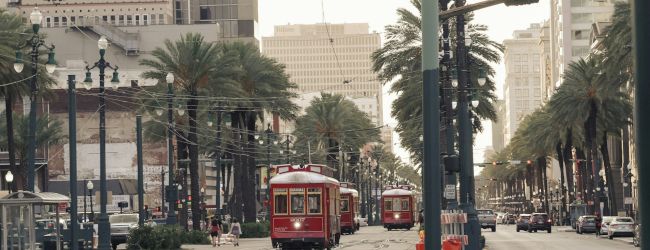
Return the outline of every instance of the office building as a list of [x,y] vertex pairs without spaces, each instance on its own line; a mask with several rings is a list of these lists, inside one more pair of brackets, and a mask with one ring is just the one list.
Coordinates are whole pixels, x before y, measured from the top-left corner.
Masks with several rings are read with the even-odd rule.
[[380,35],[376,33],[370,33],[368,24],[362,23],[353,23],[349,24],[323,24],[287,25],[275,26],[273,37],[262,37],[262,47],[263,53],[286,65],[286,71],[290,76],[291,81],[297,83],[300,94],[325,92],[344,95],[348,97],[364,111],[368,113],[373,123],[379,126],[383,124],[382,99],[381,85],[371,68],[372,64],[371,55],[376,49],[380,48]]
[[517,30],[513,32],[513,38],[504,41],[505,51],[504,58],[506,69],[506,79],[504,87],[505,107],[504,141],[509,142],[514,135],[521,120],[541,105],[540,72],[540,58],[539,45],[541,24],[535,23],[525,30]]

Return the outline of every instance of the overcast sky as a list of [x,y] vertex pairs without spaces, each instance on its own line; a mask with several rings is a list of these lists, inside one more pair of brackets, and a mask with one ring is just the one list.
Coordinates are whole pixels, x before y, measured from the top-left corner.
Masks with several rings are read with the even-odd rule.
[[[322,23],[324,15],[324,21],[330,23],[369,23],[371,31],[377,31],[383,34],[384,26],[394,23],[397,19],[396,10],[401,7],[413,10],[409,0],[263,0],[259,0],[259,22],[262,36],[272,36],[274,25],[293,24],[303,24]],[[526,29],[530,23],[539,23],[549,18],[550,14],[549,0],[540,0],[540,3],[527,6],[507,7],[503,5],[495,6],[475,12],[475,22],[489,26],[488,34],[494,40],[500,42],[511,37],[513,30]],[[491,126],[487,125],[485,133],[478,135],[474,148],[474,161],[480,163],[483,159],[483,152],[486,147],[491,145]],[[390,104],[396,98],[387,93],[388,86],[384,86],[384,122],[392,127],[396,126],[396,121],[390,117]],[[496,65],[497,73],[497,95],[501,98],[503,97],[504,65]],[[397,144],[396,153],[403,158],[408,156]],[[469,3],[478,2],[477,0],[468,0]],[[397,138],[393,140],[398,143]]]

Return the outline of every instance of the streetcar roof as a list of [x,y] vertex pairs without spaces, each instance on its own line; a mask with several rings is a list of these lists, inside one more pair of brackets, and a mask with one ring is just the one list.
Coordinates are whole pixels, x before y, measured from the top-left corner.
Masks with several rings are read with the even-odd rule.
[[349,188],[341,187],[340,189],[340,193],[343,194],[352,194],[353,197],[358,197],[359,195],[357,190]]
[[270,179],[270,184],[298,184],[319,183],[328,183],[332,184],[339,185],[339,182],[335,179],[318,173],[302,171],[298,171],[294,172],[288,172],[276,175]]
[[403,189],[395,188],[397,189],[392,189],[384,191],[382,194],[382,196],[388,196],[405,195],[412,195],[413,193],[412,191]]

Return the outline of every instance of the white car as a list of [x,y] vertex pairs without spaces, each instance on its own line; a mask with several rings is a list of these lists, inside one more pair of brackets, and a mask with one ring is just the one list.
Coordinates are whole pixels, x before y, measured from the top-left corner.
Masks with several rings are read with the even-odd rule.
[[634,236],[634,228],[635,230],[634,220],[630,217],[615,217],[610,223],[608,227],[608,236],[611,240],[612,239],[616,236]]
[[139,215],[137,214],[114,214],[109,216],[110,227],[111,237],[111,244],[115,250],[119,244],[126,243],[128,234],[130,229],[138,227]]
[[608,233],[608,227],[611,222],[616,216],[603,216],[602,219],[601,225],[601,229],[600,234],[603,235],[607,235]]
[[361,227],[363,227],[368,226],[368,222],[367,218],[363,217],[358,217],[359,225]]

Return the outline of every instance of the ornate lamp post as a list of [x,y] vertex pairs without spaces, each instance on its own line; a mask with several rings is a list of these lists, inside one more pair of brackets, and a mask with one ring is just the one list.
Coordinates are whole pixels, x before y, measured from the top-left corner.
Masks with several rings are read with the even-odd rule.
[[92,79],[90,71],[95,68],[99,68],[99,103],[100,109],[99,124],[100,170],[100,213],[98,218],[99,240],[98,249],[111,249],[110,234],[110,224],[107,212],[107,196],[106,163],[106,144],[105,140],[106,136],[105,111],[105,90],[104,86],[105,78],[105,68],[114,69],[111,82],[115,90],[119,85],[118,68],[117,66],[110,66],[112,65],[103,58],[108,47],[108,42],[104,36],[101,36],[98,41],[98,45],[100,58],[92,67],[86,66],[86,77],[84,81],[86,88],[92,87]]
[[94,214],[93,205],[93,201],[92,197],[93,191],[94,186],[92,181],[88,181],[86,185],[86,187],[88,190],[88,194],[90,202],[90,215],[89,220],[94,222]]
[[[31,58],[30,95],[30,102],[29,125],[28,140],[29,138],[27,157],[28,161],[27,184],[28,191],[34,192],[35,180],[35,167],[36,145],[36,101],[38,92],[37,83],[37,74],[39,53],[39,49],[43,47],[49,50],[48,55],[48,60],[45,67],[48,73],[53,73],[56,68],[56,63],[54,59],[54,45],[47,46],[39,34],[40,25],[42,21],[43,16],[36,6],[30,15],[30,21],[32,25],[33,34],[16,52],[16,60],[13,66],[15,71],[19,73],[23,71],[24,65],[21,49],[31,46]],[[13,161],[13,134],[9,139],[10,161]]]

